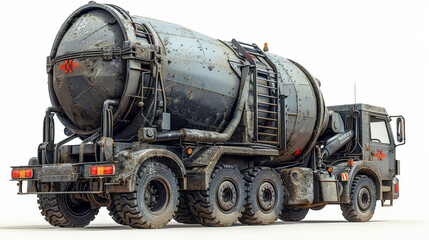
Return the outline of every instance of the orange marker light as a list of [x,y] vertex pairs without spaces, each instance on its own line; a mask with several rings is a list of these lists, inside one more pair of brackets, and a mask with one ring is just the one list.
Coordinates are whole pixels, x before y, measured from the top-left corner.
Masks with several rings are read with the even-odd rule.
[[328,171],[330,174],[333,170],[333,168],[331,167],[330,168],[329,166]]
[[188,148],[187,151],[188,155],[191,155],[193,151],[192,148]]
[[353,166],[354,163],[353,160],[348,160],[347,165],[348,166]]
[[268,44],[269,43],[264,43],[264,47],[263,50],[264,52],[268,52],[269,51]]
[[91,176],[104,175],[113,175],[114,173],[114,166],[92,166],[90,169],[90,174]]
[[33,170],[31,169],[21,169],[19,170],[12,170],[12,177],[13,179],[18,178],[32,178],[33,176]]

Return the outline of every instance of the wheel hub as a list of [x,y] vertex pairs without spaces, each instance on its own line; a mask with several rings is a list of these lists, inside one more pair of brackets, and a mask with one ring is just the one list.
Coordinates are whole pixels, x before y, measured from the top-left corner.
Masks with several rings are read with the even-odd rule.
[[362,188],[359,190],[358,199],[358,204],[360,209],[363,210],[363,211],[368,209],[370,205],[371,201],[371,197],[369,192],[367,188]]
[[264,182],[259,186],[258,193],[258,203],[262,210],[267,211],[272,210],[275,205],[275,203],[276,195],[274,186],[269,182]]
[[222,210],[227,212],[232,210],[236,207],[237,201],[237,189],[233,182],[229,180],[224,180],[219,186],[217,192],[217,201],[219,206]]
[[158,212],[165,208],[168,202],[168,189],[165,183],[162,179],[152,179],[147,185],[144,194],[144,202],[148,210],[153,213]]

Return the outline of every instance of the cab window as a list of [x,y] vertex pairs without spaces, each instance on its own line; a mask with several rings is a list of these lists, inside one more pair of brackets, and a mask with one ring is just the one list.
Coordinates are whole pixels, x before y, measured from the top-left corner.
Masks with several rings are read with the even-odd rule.
[[382,118],[378,118],[374,116],[370,116],[370,130],[371,142],[390,144],[390,140],[389,137],[386,123],[385,119]]

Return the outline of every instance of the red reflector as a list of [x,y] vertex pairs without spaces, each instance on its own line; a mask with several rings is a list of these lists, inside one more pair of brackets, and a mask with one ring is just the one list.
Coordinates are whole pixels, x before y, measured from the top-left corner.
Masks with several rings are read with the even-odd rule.
[[20,170],[13,170],[12,173],[12,178],[19,178],[20,176]]
[[90,170],[90,175],[97,175],[97,167],[91,167]]
[[106,175],[112,175],[113,173],[113,166],[106,166],[104,167],[103,168],[103,174]]
[[395,186],[395,192],[398,192],[399,190],[399,183],[396,183]]
[[348,173],[343,173],[341,174],[342,180],[343,181],[348,181],[349,180]]
[[91,176],[102,175],[113,175],[114,173],[114,166],[94,166],[90,168],[90,174]]
[[21,169],[19,170],[12,170],[12,178],[31,178],[33,177],[33,173],[32,169]]

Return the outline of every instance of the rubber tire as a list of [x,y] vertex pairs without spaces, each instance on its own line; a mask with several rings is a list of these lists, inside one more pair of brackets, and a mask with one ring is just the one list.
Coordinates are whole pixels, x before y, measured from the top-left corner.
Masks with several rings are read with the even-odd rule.
[[[246,197],[245,210],[239,221],[244,224],[253,225],[266,225],[271,224],[278,219],[281,212],[283,206],[284,196],[284,187],[282,181],[280,177],[276,172],[269,168],[262,168],[258,167],[245,170],[243,173],[244,178],[246,182]],[[258,200],[258,192],[260,184],[268,180],[275,189],[275,201],[274,206],[270,211],[264,212],[259,205]]]
[[108,206],[107,207],[108,212],[112,219],[117,223],[121,225],[127,225],[122,218],[121,219],[119,208],[120,210],[120,195],[118,194],[111,194],[111,200]]
[[311,207],[310,209],[315,211],[319,211],[325,208],[326,204],[324,205],[320,205],[315,207]]
[[195,219],[190,210],[187,198],[187,192],[185,191],[180,191],[179,202],[178,209],[173,218],[176,221],[179,223],[188,224],[198,224],[198,221]]
[[[376,195],[376,188],[374,182],[370,178],[365,175],[358,175],[353,179],[350,197],[350,201],[351,200],[349,204],[340,204],[341,208],[344,218],[350,222],[364,222],[369,221],[372,217],[375,211],[376,203],[377,200]],[[370,202],[369,206],[366,210],[362,210],[359,206],[358,202],[358,198],[359,192],[362,188],[366,188],[369,192]]]
[[[126,224],[135,228],[161,228],[168,224],[177,210],[177,208],[179,201],[178,182],[173,172],[166,166],[157,162],[151,161],[143,163],[142,165],[137,173],[137,177],[135,191],[130,193],[124,193],[120,194],[120,208],[119,215]],[[143,199],[146,185],[153,179],[162,179],[169,189],[168,194],[169,195],[167,204],[162,213],[152,214],[146,207]]]
[[[228,165],[216,167],[212,172],[209,184],[209,189],[202,191],[188,191],[188,200],[191,212],[197,221],[204,226],[214,226],[216,227],[229,226],[237,222],[244,210],[245,198],[245,186],[242,174],[235,168]],[[237,201],[232,212],[226,213],[221,210],[217,203],[217,187],[224,179],[233,180],[237,191]]]
[[283,210],[281,216],[280,214],[280,219],[284,221],[297,221],[295,222],[301,221],[305,218],[309,210],[309,208],[302,209],[286,208],[284,209]]
[[90,222],[95,219],[95,216],[99,213],[99,208],[92,209],[89,202],[83,202],[85,208],[89,208],[85,214],[81,215],[76,215],[69,209],[67,201],[67,194],[60,194],[56,195],[50,194],[38,194],[38,200],[39,208],[46,221],[53,226],[73,228],[71,227],[83,227],[89,225]]

